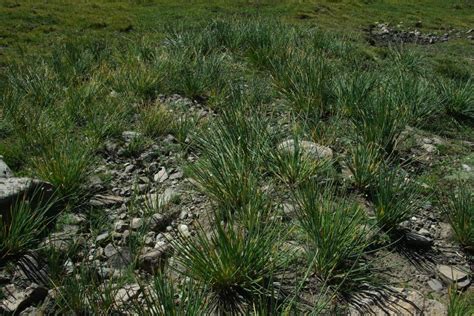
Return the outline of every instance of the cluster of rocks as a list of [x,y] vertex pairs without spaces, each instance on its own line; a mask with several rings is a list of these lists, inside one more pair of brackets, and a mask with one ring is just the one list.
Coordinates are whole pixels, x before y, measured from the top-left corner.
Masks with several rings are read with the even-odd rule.
[[[93,269],[104,282],[112,282],[115,278],[123,275],[132,265],[138,274],[153,273],[173,254],[171,244],[178,234],[189,238],[193,233],[193,222],[198,217],[204,198],[191,190],[182,190],[189,184],[183,173],[179,145],[172,135],[163,137],[148,145],[136,156],[126,155],[126,149],[132,141],[142,136],[138,131],[124,131],[121,139],[110,140],[105,144],[101,162],[91,175],[89,183],[85,184],[89,193],[86,209],[92,208],[103,215],[105,219],[101,230],[97,235],[90,230],[90,219],[82,212],[65,215],[56,232],[49,233],[40,246],[44,249],[52,248],[68,257],[63,266],[64,270],[72,277],[85,267]],[[38,312],[32,305],[53,300],[55,295],[48,288],[48,270],[45,270],[42,284],[38,284],[27,276],[19,277],[21,271],[19,261],[13,272],[0,266],[0,285],[4,298],[0,300],[0,313],[27,314]],[[23,197],[30,198],[40,190],[52,193],[54,188],[45,182],[27,178],[15,178],[6,164],[0,158],[0,204],[3,210],[9,209],[13,203]],[[136,296],[139,291],[136,284],[128,284],[117,289],[117,301],[124,301]],[[194,111],[200,111],[199,105],[186,99],[173,96],[162,100],[177,106],[192,106]],[[33,260],[31,266],[33,273],[42,270],[43,261]],[[74,256],[69,258],[69,249],[76,249]],[[143,243],[132,243],[138,237]],[[4,218],[6,214],[0,214]]]
[[394,44],[413,43],[422,45],[426,45],[449,41],[449,40],[457,38],[465,38],[471,40],[473,40],[474,30],[470,29],[466,31],[460,31],[452,29],[442,34],[430,33],[427,34],[423,33],[418,29],[422,27],[422,22],[417,22],[414,30],[406,30],[403,25],[392,26],[387,23],[376,23],[371,25],[365,29],[367,41],[372,45],[383,45]]
[[[173,243],[179,235],[185,238],[193,235],[196,221],[208,207],[208,199],[188,188],[189,182],[182,169],[183,159],[176,139],[171,135],[161,138],[132,157],[126,154],[127,145],[143,135],[135,131],[124,131],[120,140],[110,140],[105,144],[101,162],[95,170],[87,185],[91,193],[87,200],[87,206],[103,214],[106,221],[98,233],[90,229],[90,219],[83,213],[69,214],[59,229],[45,238],[41,247],[52,248],[68,256],[62,268],[73,278],[84,266],[92,268],[103,282],[111,282],[127,273],[131,266],[135,273],[142,276],[152,274],[161,268],[164,262],[173,265]],[[431,205],[427,204],[403,226],[412,233],[408,235],[407,242],[428,248],[444,249],[447,258],[443,264],[435,266],[429,273],[421,276],[416,280],[434,293],[445,293],[448,286],[456,286],[463,290],[471,285],[471,277],[465,259],[459,255],[455,244],[447,242],[451,233],[449,224],[443,222]],[[38,274],[46,277],[33,279],[19,267],[10,272],[0,266],[0,284],[4,298],[0,300],[0,313],[31,315],[49,306],[57,294],[43,279],[47,279],[47,271],[40,260],[28,254],[27,258]],[[0,158],[0,204],[4,209],[20,196],[31,196],[31,192],[41,190],[52,191],[52,187],[42,181],[24,178],[15,178],[6,164]],[[389,305],[394,315],[407,309],[418,315],[420,310],[427,314],[446,315],[446,306],[433,299],[425,299],[426,293],[401,288]],[[298,148],[305,156],[315,160],[333,160],[335,155],[331,148],[306,140],[286,139],[278,145],[277,149],[291,154]],[[116,285],[114,295],[117,307],[143,297],[143,286],[132,283]],[[437,154],[437,145],[443,144],[442,140],[432,137],[416,137],[413,154],[426,156]],[[197,103],[176,96],[162,97],[161,101],[201,109]],[[286,202],[281,205],[283,215],[289,219],[293,218],[294,206]],[[69,258],[68,251],[74,245],[80,245],[79,252]],[[374,304],[371,308],[373,313],[384,313]],[[141,244],[136,244],[136,236],[140,236]],[[187,161],[192,161],[196,157],[190,156]],[[408,134],[414,134],[414,130],[408,130]],[[359,312],[355,310],[350,313],[355,315]]]

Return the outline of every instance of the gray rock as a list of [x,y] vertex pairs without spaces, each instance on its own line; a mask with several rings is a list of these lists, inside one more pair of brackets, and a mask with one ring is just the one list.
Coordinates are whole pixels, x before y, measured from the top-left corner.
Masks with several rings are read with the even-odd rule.
[[170,175],[169,178],[170,180],[181,179],[183,176],[184,175],[182,171],[177,171],[179,172],[176,172]]
[[411,232],[407,232],[405,235],[405,240],[407,245],[414,248],[426,249],[430,248],[433,244],[433,239],[430,238],[417,233]]
[[164,169],[164,167],[160,169],[159,172],[154,175],[154,181],[157,182],[162,183],[168,179],[168,174],[165,167]]
[[0,302],[0,306],[5,310],[10,313],[14,314],[18,314],[27,308],[44,300],[48,294],[48,290],[46,288],[33,284],[25,289],[20,288],[12,284],[10,284],[5,287],[4,293],[7,293],[5,299]]
[[112,257],[114,255],[118,252],[115,246],[110,243],[104,248],[104,255],[108,258]]
[[9,167],[7,165],[1,158],[0,160],[0,178],[6,178],[13,177],[13,173]]
[[132,284],[130,285],[126,285],[122,288],[117,291],[114,298],[117,305],[120,306],[128,303],[132,300],[136,299],[138,296],[140,292],[141,288],[138,284]]
[[19,178],[15,177],[5,178],[0,178],[0,216],[2,216],[4,222],[9,222],[9,210],[19,201],[24,200],[28,200],[32,205],[34,207],[50,202],[54,192],[52,185],[42,181],[29,178]]
[[124,172],[124,173],[128,174],[126,173],[131,173],[135,168],[136,167],[132,164],[130,164],[126,166]]
[[453,231],[451,225],[448,223],[439,222],[438,224],[440,228],[439,233],[439,238],[446,240],[448,240],[452,239],[453,235]]
[[133,131],[124,131],[122,134],[122,138],[126,141],[128,142],[140,137],[141,135],[141,133]]
[[432,290],[437,292],[441,292],[444,288],[443,284],[438,280],[436,279],[432,279],[428,281],[428,284]]
[[108,266],[114,269],[123,270],[130,266],[132,262],[132,255],[130,249],[127,247],[117,247],[116,249],[116,253],[109,257],[107,261]]
[[331,148],[308,141],[299,141],[297,143],[292,139],[281,142],[278,146],[278,150],[289,153],[294,153],[296,145],[298,145],[300,152],[316,160],[327,159],[333,159],[333,152]]
[[470,283],[470,281],[468,273],[458,268],[453,266],[443,265],[438,265],[437,267],[439,275],[447,284],[451,285],[455,285],[459,288],[463,288],[468,286]]
[[115,195],[102,195],[98,194],[93,196],[89,202],[90,206],[103,207],[111,207],[120,204],[122,204],[125,200],[123,197]]
[[165,230],[166,228],[169,224],[171,220],[168,216],[163,216],[165,215],[158,213],[156,213],[152,215],[150,221],[150,228],[151,230],[156,232]]
[[131,224],[130,226],[132,230],[137,230],[141,228],[144,222],[145,221],[141,218],[134,218],[131,220]]
[[78,230],[78,226],[68,226],[71,227],[76,227],[76,229],[70,230],[67,232],[62,232],[54,233],[50,234],[46,240],[42,243],[43,246],[52,248],[60,252],[67,252],[76,239]]
[[154,273],[164,262],[170,254],[171,249],[168,245],[164,244],[162,246],[149,251],[139,257],[140,268],[150,273]]

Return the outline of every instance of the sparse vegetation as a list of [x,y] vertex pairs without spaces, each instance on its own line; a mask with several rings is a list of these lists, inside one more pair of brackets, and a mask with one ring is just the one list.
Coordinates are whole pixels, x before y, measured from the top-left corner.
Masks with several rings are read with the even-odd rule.
[[[60,203],[34,204],[35,194],[21,187],[2,189],[7,180],[0,179],[0,221],[0,314],[20,314],[31,301],[13,306],[3,302],[20,297],[3,291],[3,282],[13,288],[13,272],[25,254],[38,252],[46,258],[27,266],[31,275],[42,275],[46,282],[24,283],[49,296],[47,303],[33,302],[42,314],[104,314],[183,315],[207,314],[240,315],[338,314],[360,309],[362,314],[391,302],[392,286],[431,291],[424,279],[406,276],[417,268],[399,238],[390,238],[390,248],[383,241],[399,230],[418,234],[429,248],[412,256],[420,261],[467,267],[474,246],[472,154],[473,86],[472,51],[467,32],[473,23],[472,4],[466,1],[419,0],[349,1],[192,1],[75,1],[21,2],[8,0],[0,5],[0,177],[12,177],[8,165],[16,177],[34,177],[51,184]],[[443,289],[435,298],[448,304],[448,314],[460,315],[468,311],[464,299]],[[456,241],[449,240],[442,222],[448,219]],[[393,267],[378,259],[387,256],[395,257]],[[284,142],[294,143],[294,148],[281,148]],[[68,216],[54,225],[57,214]],[[2,194],[22,195],[17,201]],[[434,33],[447,29],[449,36]],[[471,277],[460,274],[460,283]],[[452,181],[458,175],[464,182]]]

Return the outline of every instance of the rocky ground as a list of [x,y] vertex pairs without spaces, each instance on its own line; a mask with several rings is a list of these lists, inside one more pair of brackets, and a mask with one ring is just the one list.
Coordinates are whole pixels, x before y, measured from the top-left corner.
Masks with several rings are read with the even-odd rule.
[[462,30],[451,29],[441,34],[435,33],[424,33],[418,29],[422,27],[422,22],[420,21],[416,24],[414,29],[408,29],[403,24],[395,25],[391,25],[388,23],[376,23],[371,25],[365,29],[367,41],[372,45],[378,46],[383,45],[410,43],[425,45],[440,43],[455,39],[466,39],[470,40],[474,39],[474,29]]
[[[77,212],[58,218],[56,222],[56,230],[45,237],[41,245],[42,250],[61,254],[67,258],[63,266],[67,275],[79,274],[83,266],[92,267],[100,281],[105,283],[131,273],[145,277],[154,272],[167,261],[172,265],[173,249],[171,244],[177,234],[192,236],[196,225],[206,226],[206,217],[210,208],[208,199],[194,189],[183,168],[185,162],[196,160],[196,154],[191,150],[183,151],[183,146],[171,134],[145,146],[141,150],[131,151],[130,146],[140,134],[134,131],[124,131],[121,139],[112,140],[104,144],[101,161],[87,185],[89,199],[82,206],[86,213]],[[450,225],[445,222],[440,212],[430,203],[426,203],[422,210],[403,225],[409,231],[402,245],[377,252],[372,258],[378,267],[383,268],[392,283],[388,294],[369,298],[361,297],[358,303],[365,308],[363,313],[401,315],[447,315],[446,299],[448,287],[455,285],[460,289],[470,291],[473,263],[453,240]],[[0,267],[0,285],[3,291],[0,307],[1,314],[37,315],[54,313],[54,302],[58,297],[58,289],[52,286],[50,275],[52,269],[37,251],[32,251],[11,264]],[[426,167],[442,159],[438,148],[449,145],[450,140],[433,135],[426,135],[414,129],[407,129],[405,135],[411,145],[406,148],[406,155]],[[0,160],[0,204],[4,208],[14,203],[18,197],[29,196],[34,188],[46,191],[53,189],[47,184],[38,180],[15,177],[6,164]],[[142,297],[142,287],[133,281],[128,284],[115,284],[114,299],[119,306]],[[207,116],[210,112],[200,105],[178,96],[162,99],[168,105],[178,104],[191,108],[202,116]],[[332,149],[309,142],[303,149],[333,156]],[[474,165],[460,164],[456,169],[472,178]],[[281,205],[285,215],[291,220],[291,211],[294,206],[285,202]],[[370,204],[361,196],[361,202],[370,214]],[[350,314],[361,314],[355,305]]]

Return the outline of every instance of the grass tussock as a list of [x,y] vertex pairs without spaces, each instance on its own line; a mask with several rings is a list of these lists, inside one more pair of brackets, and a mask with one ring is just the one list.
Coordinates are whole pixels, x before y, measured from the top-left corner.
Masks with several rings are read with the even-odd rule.
[[35,249],[38,245],[56,215],[54,213],[57,201],[57,198],[50,198],[46,200],[40,191],[34,191],[31,200],[23,199],[18,200],[11,208],[4,213],[0,213],[0,259],[5,260],[10,257],[15,257],[29,250]]
[[269,144],[265,122],[256,116],[248,117],[238,112],[229,112],[224,114],[221,120],[196,140],[203,154],[197,162],[189,166],[189,171],[199,188],[211,198],[219,208],[227,210],[239,209],[252,202],[260,190],[258,184],[264,160]]
[[219,222],[214,223],[213,228],[210,232],[199,230],[195,238],[191,240],[183,237],[174,245],[179,255],[177,259],[183,268],[180,272],[206,287],[207,294],[210,300],[210,308],[221,312],[234,313],[245,311],[245,306],[258,304],[262,298],[272,298],[278,295],[278,290],[274,286],[277,278],[283,275],[291,259],[291,255],[277,251],[281,231],[273,224],[263,226],[256,223],[246,227],[239,226],[236,222],[231,221],[226,224]]
[[387,231],[392,231],[397,229],[399,224],[409,219],[421,207],[423,199],[420,189],[417,184],[401,176],[397,169],[391,170],[384,169],[377,175],[377,180],[372,189],[371,194],[374,205],[374,209],[377,222],[380,227]]
[[56,188],[58,196],[72,201],[80,199],[85,193],[85,189],[84,185],[87,181],[90,174],[93,161],[91,158],[91,151],[89,146],[73,140],[68,140],[56,143],[45,149],[43,153],[32,161],[32,165],[37,176],[52,184]]
[[348,201],[340,200],[335,197],[333,189],[319,187],[312,184],[307,184],[298,191],[297,199],[298,207],[297,215],[302,231],[305,250],[310,264],[319,279],[344,294],[348,294],[360,287],[371,282],[373,276],[370,264],[365,260],[364,255],[372,242],[369,237],[371,229],[366,223],[366,219],[362,210]]
[[468,183],[461,183],[457,190],[450,192],[447,194],[441,194],[440,204],[453,229],[455,237],[462,246],[471,251],[474,251],[474,198]]

